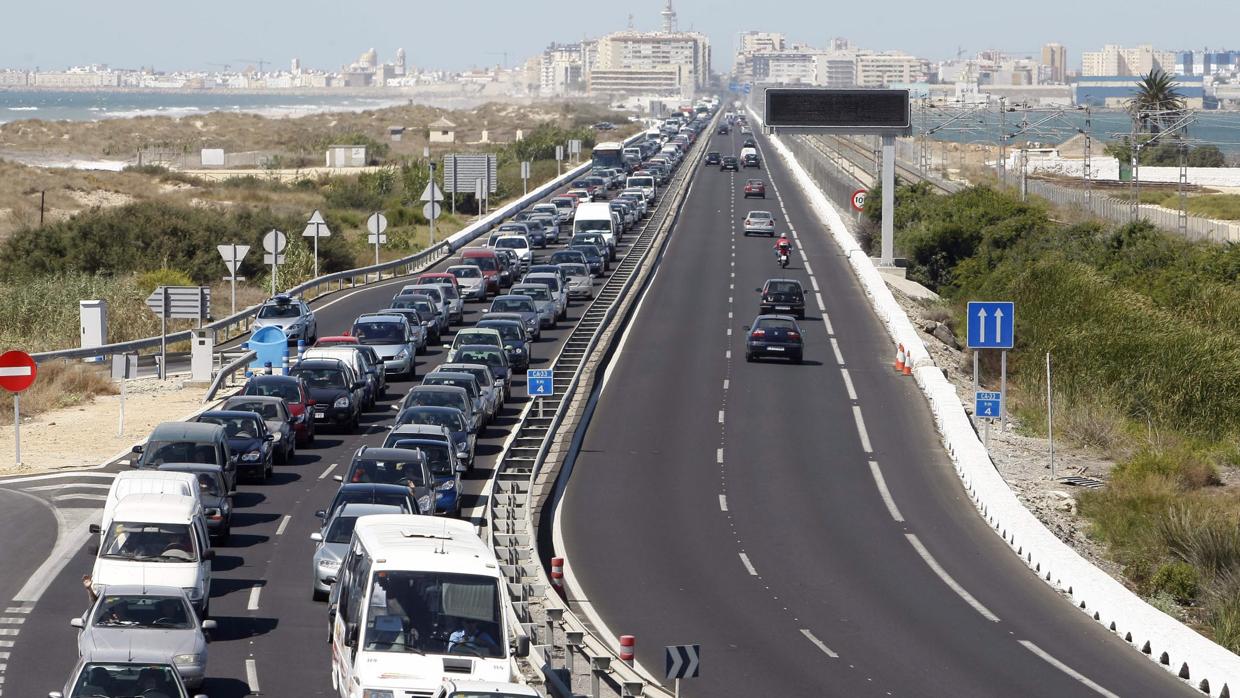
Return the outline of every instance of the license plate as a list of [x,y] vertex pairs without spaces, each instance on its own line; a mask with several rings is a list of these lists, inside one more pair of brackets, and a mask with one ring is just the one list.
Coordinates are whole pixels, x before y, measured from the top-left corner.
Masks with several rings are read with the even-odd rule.
[[316,420],[321,420],[326,418],[326,414],[327,413],[323,412],[316,411],[314,416]]
[[776,346],[768,346],[767,349],[769,351],[783,352],[785,349],[784,347]]

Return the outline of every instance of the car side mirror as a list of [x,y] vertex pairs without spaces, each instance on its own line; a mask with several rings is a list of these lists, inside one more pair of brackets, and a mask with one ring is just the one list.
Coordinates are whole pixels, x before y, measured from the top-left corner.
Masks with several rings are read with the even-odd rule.
[[144,447],[141,443],[133,446],[131,450],[133,453],[140,454],[144,452]]
[[69,622],[72,627],[80,629],[84,628],[84,622],[83,618],[79,617],[71,618]]
[[270,433],[266,435],[265,440],[269,442],[273,442],[275,439],[275,435]]
[[201,626],[204,631],[216,630],[218,626],[217,621],[209,619],[202,621]]
[[96,534],[96,535],[101,533],[101,525],[92,523],[88,527],[88,531],[92,534]]
[[310,540],[317,542],[323,542],[323,537],[320,532],[315,532],[310,534]]
[[208,561],[216,559],[216,551],[212,549],[208,549],[203,552],[201,556],[203,560],[207,560]]
[[326,518],[326,510],[317,510],[314,515],[318,518],[322,519]]
[[443,343],[442,348],[451,350],[450,349],[452,348],[450,344],[444,344]]
[[48,698],[63,698],[63,694],[58,691],[48,692]]
[[343,476],[341,475],[334,475],[332,479],[336,482],[341,483],[343,483]]
[[761,288],[757,288],[756,287],[755,292],[760,293],[762,292]]

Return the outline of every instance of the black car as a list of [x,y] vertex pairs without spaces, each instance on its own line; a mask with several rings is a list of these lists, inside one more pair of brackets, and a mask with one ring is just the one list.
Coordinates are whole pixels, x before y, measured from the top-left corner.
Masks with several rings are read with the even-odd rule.
[[718,135],[730,135],[730,127],[726,124],[721,124],[717,131]]
[[199,486],[199,500],[201,501],[209,535],[216,537],[221,541],[227,541],[231,532],[232,503],[223,469],[216,464],[166,462],[157,467],[160,471],[189,473],[196,476]]
[[742,148],[756,148],[756,143],[752,137],[747,137],[743,143]]
[[[389,484],[370,482],[346,482],[339,487],[329,507],[315,512],[315,516],[325,521],[331,518],[332,514],[341,506],[351,503],[378,504],[396,506],[400,507],[403,513],[412,514],[422,513],[417,497],[411,489],[403,484]],[[336,476],[337,482],[342,480],[342,476]]]
[[804,319],[805,309],[805,299],[803,289],[799,281],[791,279],[768,279],[762,288],[754,290],[760,294],[760,313],[794,313],[798,319]]
[[523,370],[528,369],[531,356],[530,340],[521,321],[517,320],[493,319],[485,319],[477,323],[475,327],[494,329],[499,332],[503,341],[505,353],[514,369]]
[[449,431],[458,454],[465,454],[467,463],[473,463],[476,440],[469,430],[466,419],[461,411],[450,407],[425,405],[418,405],[401,410],[393,423],[393,429],[405,424],[421,424],[445,427]]
[[584,252],[577,250],[567,249],[565,250],[558,250],[551,255],[549,263],[555,265],[566,263],[570,263],[589,264]]
[[390,309],[408,309],[417,311],[421,319],[422,325],[427,335],[427,344],[438,344],[441,340],[441,324],[429,297],[419,294],[399,296],[389,303]]
[[604,273],[606,261],[602,251],[596,245],[583,243],[573,245],[568,249],[579,251],[585,255],[587,267],[594,276],[600,276]]
[[704,164],[709,166],[712,165],[717,166],[721,164],[721,154],[717,152],[710,152],[706,154]]
[[760,315],[746,329],[748,333],[746,341],[746,360],[751,362],[760,357],[774,357],[787,358],[796,363],[801,363],[803,356],[803,344],[801,330],[793,317],[785,315]]
[[[343,476],[337,476],[336,480],[347,486],[363,483],[382,485],[397,485],[404,489],[409,490],[415,507],[409,513],[427,514],[431,512],[431,491],[433,487],[427,456],[419,451],[396,448],[379,448],[363,446],[356,451]],[[347,500],[369,503],[403,505],[399,502],[359,499]],[[338,505],[342,503],[339,493],[327,513],[328,518]],[[385,494],[380,490],[376,494]]]
[[722,158],[720,169],[722,171],[731,171],[736,172],[739,170],[739,166],[737,158],[733,156],[727,156]]
[[359,427],[362,391],[367,381],[357,378],[341,361],[319,359],[302,360],[290,369],[290,375],[301,377],[306,383],[314,400],[314,418],[317,425],[334,425],[353,432]]
[[272,474],[275,448],[275,436],[269,431],[261,414],[249,411],[225,410],[211,410],[198,415],[194,421],[210,424],[217,424],[224,427],[229,448],[236,460],[239,470],[247,470],[258,479],[264,481],[268,480]]

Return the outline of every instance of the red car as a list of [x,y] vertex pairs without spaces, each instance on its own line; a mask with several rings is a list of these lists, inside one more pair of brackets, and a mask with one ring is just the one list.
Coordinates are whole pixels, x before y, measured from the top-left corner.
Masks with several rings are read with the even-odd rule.
[[293,419],[293,425],[297,446],[313,444],[315,437],[315,422],[312,409],[315,404],[303,379],[295,376],[267,375],[255,375],[248,380],[240,394],[254,396],[276,396],[284,400]]
[[765,184],[763,180],[755,179],[748,179],[744,187],[744,197],[747,198],[753,196],[765,198]]
[[459,295],[460,291],[458,279],[453,274],[447,273],[425,273],[416,277],[415,283],[420,284],[443,283],[451,284],[456,290]]
[[501,263],[494,251],[486,248],[463,248],[461,252],[459,263],[473,265],[480,268],[484,276],[489,294],[500,295],[502,282],[501,273]]

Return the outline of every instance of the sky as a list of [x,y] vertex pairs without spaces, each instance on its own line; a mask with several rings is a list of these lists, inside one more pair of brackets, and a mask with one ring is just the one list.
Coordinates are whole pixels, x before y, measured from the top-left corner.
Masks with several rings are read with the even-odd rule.
[[[569,42],[626,28],[630,12],[637,30],[658,30],[664,0],[574,3],[563,0],[470,0],[466,1],[388,0],[349,2],[330,0],[59,0],[55,2],[8,2],[4,11],[5,37],[0,43],[0,67],[57,69],[101,62],[117,68],[204,69],[255,64],[257,58],[285,68],[296,55],[305,67],[336,70],[373,46],[383,61],[391,61],[397,48],[404,47],[413,66],[456,70],[503,63],[505,51],[510,66],[539,53],[550,42]],[[1111,0],[1049,0],[1020,4],[961,0],[933,3],[922,0],[888,0],[880,6],[834,0],[674,0],[681,27],[710,35],[716,71],[730,69],[736,34],[745,30],[778,31],[810,46],[825,46],[831,37],[845,37],[864,49],[899,49],[933,60],[995,48],[1016,54],[1035,54],[1043,43],[1058,42],[1068,47],[1070,64],[1079,65],[1081,51],[1097,50],[1105,43],[1128,45],[1150,43],[1161,49],[1240,48],[1240,3],[1217,0],[1179,0],[1172,18],[1143,2]]]

